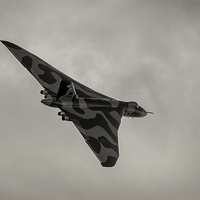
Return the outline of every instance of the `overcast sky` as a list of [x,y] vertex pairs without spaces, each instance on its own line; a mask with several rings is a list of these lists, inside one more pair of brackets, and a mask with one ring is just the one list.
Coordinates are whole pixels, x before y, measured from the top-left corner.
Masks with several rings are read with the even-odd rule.
[[133,100],[146,109],[155,113],[144,118],[136,119],[123,118],[119,131],[120,157],[116,165],[112,168],[103,168],[73,124],[69,122],[63,122],[57,115],[58,110],[47,107],[40,103],[42,97],[39,92],[42,88],[39,84],[2,44],[0,44],[0,84],[1,88],[0,109],[0,200],[34,200],[38,199],[47,200],[80,200],[105,199],[122,200],[166,200],[170,199],[191,200],[198,200],[200,196],[200,149],[199,122],[200,118],[199,109],[200,96],[199,92],[200,80],[200,0],[195,0],[98,0],[59,0],[53,1],[29,0],[0,0],[0,39],[10,41],[30,51],[52,65],[78,81],[102,93],[117,99],[128,101]]

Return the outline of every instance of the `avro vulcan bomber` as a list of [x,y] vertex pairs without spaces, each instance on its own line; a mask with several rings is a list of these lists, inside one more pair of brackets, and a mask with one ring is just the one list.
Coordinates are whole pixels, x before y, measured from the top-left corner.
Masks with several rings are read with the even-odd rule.
[[121,119],[123,116],[128,117],[143,117],[147,115],[147,112],[135,102],[127,102],[116,100],[95,91],[71,78],[50,65],[38,57],[22,48],[8,41],[1,41],[19,61],[35,78],[39,82],[43,88],[40,93],[45,97],[40,101],[44,104],[48,106],[60,109],[58,114],[62,119],[64,121],[71,121],[77,128],[86,142],[104,167],[110,167],[114,166],[119,156],[118,139],[118,129],[120,125]]

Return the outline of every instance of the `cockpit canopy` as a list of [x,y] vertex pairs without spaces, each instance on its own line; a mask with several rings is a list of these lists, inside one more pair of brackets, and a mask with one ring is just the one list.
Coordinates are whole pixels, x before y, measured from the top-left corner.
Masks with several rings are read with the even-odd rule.
[[124,116],[131,117],[136,117],[138,116],[134,116],[138,114],[134,111],[137,111],[135,110],[139,108],[138,104],[135,102],[128,102],[127,105],[128,103],[127,108],[125,111]]
[[147,115],[147,112],[140,106],[135,102],[128,102],[127,104],[127,108],[124,113],[124,116],[129,117],[143,117]]

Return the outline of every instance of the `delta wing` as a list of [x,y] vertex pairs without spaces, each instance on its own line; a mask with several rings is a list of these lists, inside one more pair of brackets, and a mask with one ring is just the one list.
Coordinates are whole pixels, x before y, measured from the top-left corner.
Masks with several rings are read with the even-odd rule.
[[[79,99],[78,101],[83,101],[77,103],[82,106],[77,108],[77,105],[72,106],[71,108],[63,106],[62,109],[78,129],[84,138],[86,142],[100,161],[102,165],[106,167],[110,167],[114,166],[119,156],[118,143],[118,129],[120,125],[122,114],[123,116],[123,107],[121,107],[118,101],[105,101],[103,106],[97,102],[96,103],[97,106],[92,106],[88,100]],[[74,104],[77,102],[75,101]]]
[[110,98],[93,90],[74,80],[60,71],[50,65],[35,55],[22,48],[17,45],[7,41],[1,41],[10,51],[27,70],[33,75],[36,79],[46,90],[50,96],[55,97],[56,97],[60,86],[61,81],[64,81],[69,83],[73,82],[75,88],[78,96],[83,97],[106,98]]

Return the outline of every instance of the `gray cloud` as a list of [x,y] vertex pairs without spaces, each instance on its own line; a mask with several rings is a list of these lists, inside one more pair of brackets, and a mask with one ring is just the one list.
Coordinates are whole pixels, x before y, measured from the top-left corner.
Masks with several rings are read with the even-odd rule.
[[199,199],[199,188],[200,180],[199,169],[200,165],[199,154],[199,115],[198,108],[200,97],[198,93],[199,84],[199,66],[200,62],[198,54],[200,49],[199,1],[190,0],[168,1],[87,1],[0,1],[0,34],[2,38],[13,42],[36,54],[43,59],[77,80],[101,92],[118,99],[129,100],[135,100],[146,109],[156,113],[152,116],[148,116],[143,119],[123,119],[119,132],[120,150],[120,158],[116,166],[110,170],[102,168],[83,140],[76,128],[70,123],[64,123],[57,116],[57,111],[43,106],[40,102],[41,97],[39,93],[41,87],[7,50],[2,44],[0,48],[1,72],[0,76],[1,92],[0,107],[1,111],[0,170],[0,199],[95,199],[163,199],[188,199],[195,200]]

